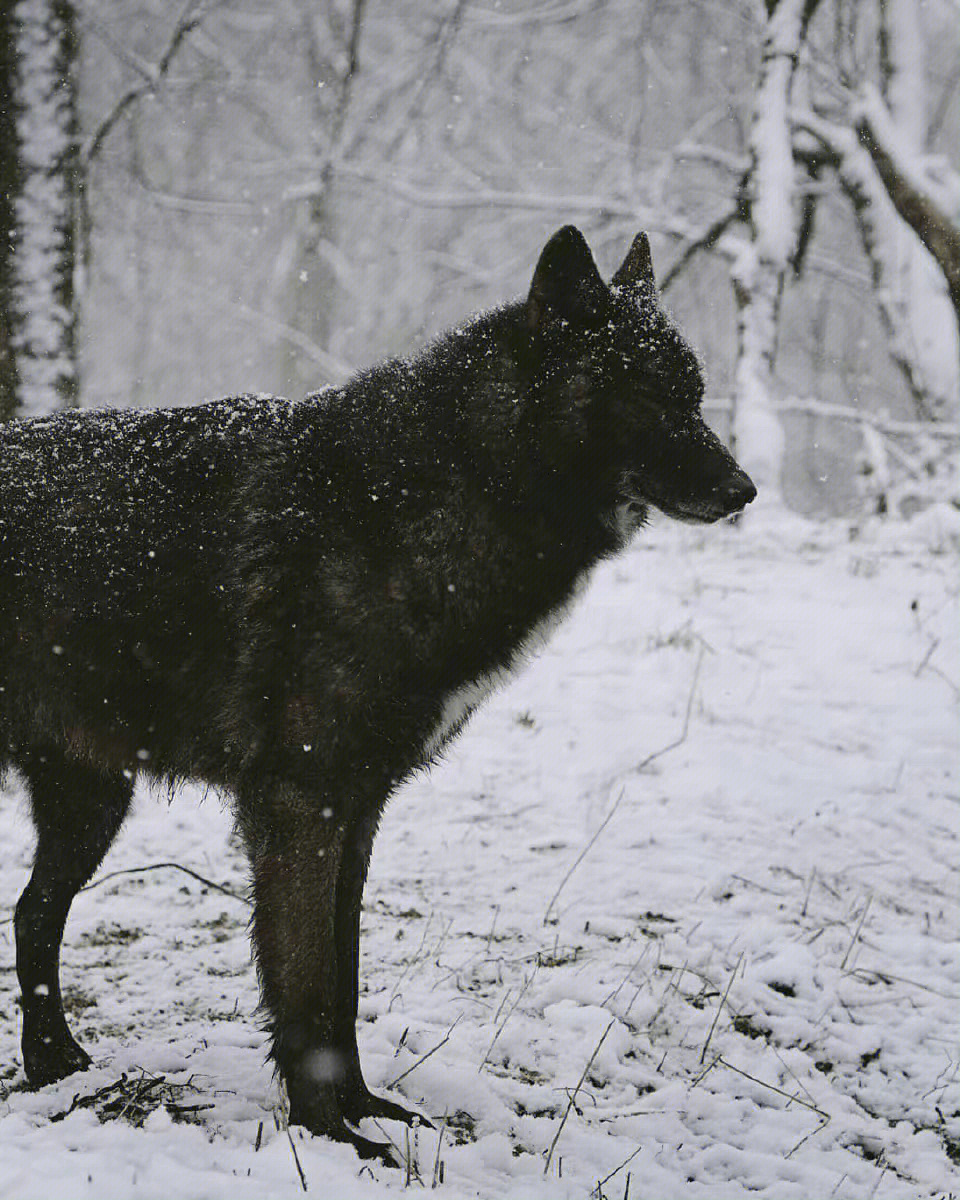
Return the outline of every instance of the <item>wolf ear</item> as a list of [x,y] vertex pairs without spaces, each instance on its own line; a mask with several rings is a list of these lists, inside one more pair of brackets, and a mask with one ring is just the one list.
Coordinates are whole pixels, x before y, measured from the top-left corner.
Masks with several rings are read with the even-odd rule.
[[526,306],[527,327],[532,331],[538,331],[550,316],[582,323],[597,317],[603,312],[609,294],[584,237],[573,225],[566,225],[556,232],[544,247],[535,270]]
[[637,234],[623,263],[613,277],[612,282],[614,286],[634,291],[655,292],[656,288],[649,241],[645,232],[641,231]]

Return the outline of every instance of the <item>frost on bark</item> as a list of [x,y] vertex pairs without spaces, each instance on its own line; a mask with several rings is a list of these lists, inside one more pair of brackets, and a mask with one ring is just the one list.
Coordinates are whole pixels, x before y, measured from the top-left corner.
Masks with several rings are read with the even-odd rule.
[[12,15],[8,5],[0,5],[0,421],[13,415],[17,405],[17,371],[13,342],[16,324],[16,310],[13,293],[13,274],[14,201],[18,188],[18,155],[13,108],[15,63]]
[[19,0],[13,10],[16,63],[14,106],[19,157],[19,184],[14,211],[16,230],[13,283],[18,319],[14,343],[19,377],[17,410],[20,415],[35,415],[76,403],[78,390],[76,339],[75,250],[79,184],[79,164],[75,88],[76,40],[73,8],[64,0]]
[[797,244],[800,218],[797,197],[790,114],[791,95],[801,49],[818,0],[764,0],[765,19],[760,69],[749,139],[750,163],[746,182],[751,240],[740,252],[734,271],[738,335],[733,426],[735,452],[770,504],[782,504],[781,473],[784,439],[781,423],[774,409],[777,332],[784,278]]

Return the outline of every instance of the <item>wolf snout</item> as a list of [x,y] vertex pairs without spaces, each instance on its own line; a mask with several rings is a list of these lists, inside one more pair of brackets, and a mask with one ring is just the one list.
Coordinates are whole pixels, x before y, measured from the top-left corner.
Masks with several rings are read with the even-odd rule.
[[748,504],[753,501],[757,494],[757,490],[751,479],[743,471],[723,481],[715,490],[714,497],[724,516],[731,515],[741,510]]

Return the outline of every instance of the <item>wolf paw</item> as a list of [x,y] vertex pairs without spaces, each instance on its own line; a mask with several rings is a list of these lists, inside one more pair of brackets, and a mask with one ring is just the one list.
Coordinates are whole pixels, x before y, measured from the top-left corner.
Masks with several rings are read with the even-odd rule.
[[58,1040],[38,1038],[23,1046],[24,1069],[30,1087],[35,1089],[58,1081],[78,1071],[87,1069],[91,1064],[91,1057],[67,1034]]
[[378,1096],[364,1088],[342,1098],[342,1105],[344,1116],[353,1123],[367,1117],[400,1121],[411,1126],[417,1123],[426,1128],[436,1128],[426,1116],[409,1109],[395,1101]]
[[291,1106],[289,1118],[289,1126],[300,1125],[315,1135],[327,1137],[334,1141],[351,1144],[361,1159],[380,1161],[384,1166],[397,1167],[403,1165],[396,1151],[389,1143],[381,1142],[365,1137],[345,1121],[317,1120],[315,1116]]

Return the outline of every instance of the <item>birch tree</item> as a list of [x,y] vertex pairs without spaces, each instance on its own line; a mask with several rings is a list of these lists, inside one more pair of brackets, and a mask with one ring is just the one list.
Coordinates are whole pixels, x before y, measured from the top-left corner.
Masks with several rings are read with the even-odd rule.
[[13,342],[17,373],[14,409],[22,415],[42,414],[78,401],[78,376],[76,289],[76,236],[80,189],[79,152],[75,79],[77,47],[74,10],[68,0],[19,0],[13,11],[13,44],[16,63],[14,82],[17,164],[12,292],[15,313]]
[[795,77],[811,19],[819,0],[765,0],[761,59],[749,138],[749,163],[744,188],[750,241],[742,244],[733,267],[737,314],[738,351],[735,372],[735,406],[732,429],[736,454],[772,506],[782,504],[781,467],[784,448],[782,426],[773,406],[776,393],[775,362],[783,283],[799,240],[800,222],[790,111]]
[[18,189],[19,159],[13,105],[15,82],[14,21],[9,5],[1,5],[0,10],[0,420],[8,419],[15,412],[18,402],[18,380],[14,342],[17,312],[13,280],[13,241],[15,229],[14,204]]

